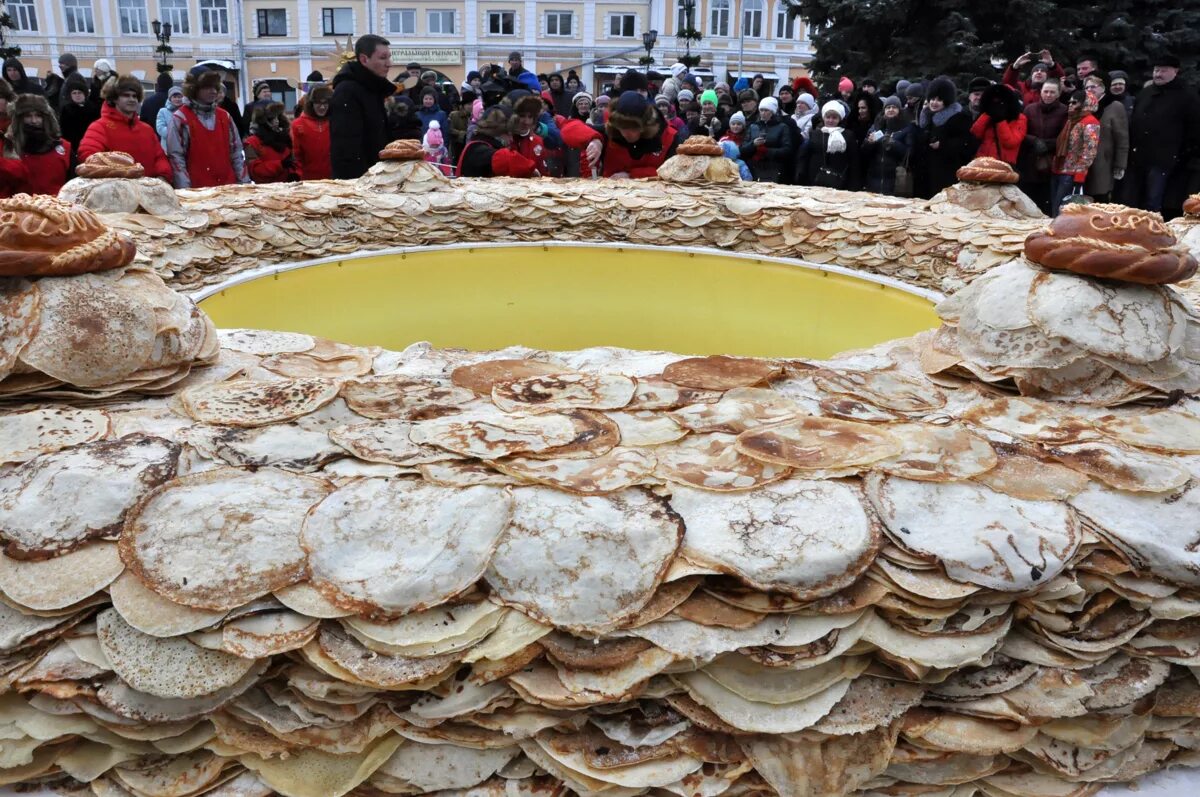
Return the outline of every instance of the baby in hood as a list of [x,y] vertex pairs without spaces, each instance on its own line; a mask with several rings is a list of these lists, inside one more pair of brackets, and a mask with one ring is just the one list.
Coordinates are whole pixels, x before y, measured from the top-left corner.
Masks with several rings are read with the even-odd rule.
[[741,179],[744,181],[753,181],[753,176],[746,163],[741,159],[739,147],[733,140],[728,139],[724,139],[719,143],[722,149],[725,157],[733,161],[737,165]]

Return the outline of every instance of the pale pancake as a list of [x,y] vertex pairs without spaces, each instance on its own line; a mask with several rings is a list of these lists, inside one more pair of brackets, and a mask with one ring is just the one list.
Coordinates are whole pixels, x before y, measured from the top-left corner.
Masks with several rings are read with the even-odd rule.
[[0,381],[8,376],[18,364],[18,355],[38,333],[41,301],[39,292],[29,280],[13,277],[0,277]]
[[316,339],[309,335],[301,333],[244,329],[219,329],[218,334],[222,348],[254,355],[271,355],[279,353],[302,352],[311,350],[316,344]]
[[203,649],[182,638],[162,639],[143,634],[125,623],[114,609],[107,609],[97,617],[97,637],[106,656],[121,679],[134,689],[162,698],[191,698],[204,696],[231,686],[241,680],[255,664],[254,659],[245,659],[222,652]]
[[1066,466],[1093,479],[1103,482],[1119,490],[1135,492],[1167,492],[1183,486],[1191,477],[1189,471],[1169,457],[1140,451],[1101,441],[1091,441],[1060,446],[1047,450],[1051,456]]
[[937,426],[930,424],[890,424],[885,429],[900,439],[903,449],[900,454],[877,463],[874,468],[889,474],[922,481],[958,481],[978,476],[992,469],[998,461],[992,446],[984,439],[959,426]]
[[768,483],[784,478],[791,472],[789,468],[760,461],[739,453],[735,446],[736,436],[719,434],[691,435],[673,443],[658,446],[654,451],[657,461],[655,475],[669,482],[688,485],[708,490],[721,491],[751,490]]
[[969,482],[931,483],[873,474],[866,480],[868,496],[897,544],[914,553],[940,561],[951,578],[1003,592],[1019,592],[1047,582],[1063,570],[1082,540],[1077,520],[1069,508],[1058,502],[1021,500],[997,493],[982,485]]
[[546,484],[570,492],[587,495],[616,492],[639,484],[653,472],[656,462],[655,454],[634,448],[620,447],[596,457],[585,459],[540,459],[513,457],[493,462],[492,466],[502,472],[521,480]]
[[1000,493],[1024,500],[1054,500],[1065,499],[1077,494],[1087,487],[1089,480],[1087,476],[1051,460],[1037,448],[992,443],[998,457],[996,466],[971,478]]
[[128,519],[120,540],[122,559],[149,589],[175,602],[201,609],[228,610],[301,580],[305,569],[305,553],[300,546],[300,529],[305,513],[333,489],[329,482],[269,468],[252,471],[222,468],[170,481],[143,500]]
[[0,538],[7,542],[6,553],[16,558],[40,558],[72,550],[93,538],[113,536],[119,532],[129,510],[149,492],[175,475],[181,452],[180,445],[164,439],[140,434],[133,434],[116,440],[91,442],[36,457],[0,477]]
[[495,359],[483,361],[455,368],[451,374],[451,381],[456,386],[468,389],[480,395],[491,397],[494,386],[534,376],[562,374],[570,371],[560,366],[534,360]]
[[850,687],[850,680],[841,680],[811,697],[794,702],[774,705],[747,700],[721,685],[701,671],[672,676],[695,700],[714,712],[723,721],[744,732],[772,734],[793,733],[809,728],[830,712]]
[[621,445],[643,447],[655,446],[675,441],[685,436],[689,432],[666,414],[646,410],[614,411],[606,413],[607,417],[618,425]]
[[687,406],[674,411],[668,416],[680,425],[693,432],[718,432],[730,434],[738,434],[747,430],[769,425],[794,417],[802,413],[802,408],[796,403],[770,388],[737,388],[727,391],[716,403],[701,403]]
[[689,560],[710,565],[734,575],[756,589],[783,593],[806,600],[830,594],[853,582],[864,571],[877,552],[882,541],[882,532],[864,507],[861,493],[853,486],[839,482],[786,479],[746,493],[718,493],[679,486],[672,490],[671,504],[684,520],[686,531],[682,552]]
[[480,783],[490,777],[521,752],[516,746],[482,750],[466,748],[450,744],[444,745],[410,743],[404,745],[380,766],[378,772],[392,777],[423,791],[434,791],[444,789],[467,789]]
[[632,400],[625,409],[630,412],[646,410],[673,409],[694,404],[715,402],[722,396],[721,391],[699,389],[683,387],[670,382],[660,377],[650,376],[646,377],[638,376],[636,390]]
[[346,456],[344,448],[331,441],[328,434],[289,424],[278,424],[264,427],[248,428],[197,425],[190,428],[186,436],[187,442],[208,457],[219,460],[229,465],[241,467],[257,467],[270,466],[296,472],[310,472],[320,469],[323,465]]
[[125,572],[108,587],[113,607],[128,624],[141,632],[158,637],[178,636],[216,625],[226,614],[222,611],[208,611],[177,604],[146,588],[134,574]]
[[[602,496],[575,496],[544,487],[516,488],[513,516],[484,577],[499,600],[575,633],[598,634],[614,628],[635,614],[649,601],[675,555],[683,535],[683,523],[664,500],[638,488]],[[621,568],[611,568],[602,563],[621,561]]]
[[576,426],[569,416],[561,414],[517,415],[477,412],[415,422],[409,433],[410,440],[417,445],[438,447],[461,455],[486,459],[496,459],[506,456],[539,452],[569,444],[577,437]]
[[103,438],[108,434],[111,424],[108,415],[102,411],[64,407],[45,407],[37,409],[0,416],[0,464],[24,462],[39,455],[56,451]]
[[434,446],[414,443],[409,436],[414,423],[400,419],[387,419],[336,426],[328,430],[328,439],[357,458],[371,462],[390,464],[402,467],[411,467],[455,459],[458,455]]
[[813,374],[813,381],[821,389],[832,393],[848,395],[865,400],[882,408],[909,413],[923,413],[938,409],[946,404],[946,398],[942,391],[926,380],[917,376],[911,376],[899,370],[848,370],[836,371],[822,368]]
[[367,418],[376,419],[397,418],[407,420],[415,420],[457,412],[458,408],[476,399],[472,391],[439,380],[427,379],[423,380],[397,376],[381,376],[346,381],[341,389],[341,393],[351,410]]
[[1177,410],[1154,410],[1101,418],[1096,421],[1097,428],[1105,435],[1119,442],[1145,449],[1169,453],[1200,453],[1200,417]]
[[107,586],[125,570],[114,542],[95,541],[51,559],[36,561],[19,561],[0,555],[0,590],[8,599],[30,609],[42,611],[62,609],[87,599]]
[[470,588],[480,578],[513,512],[513,496],[503,488],[478,486],[461,489],[435,486],[414,480],[364,479],[341,487],[312,509],[304,523],[300,541],[308,555],[308,569],[312,584],[336,606],[361,613],[395,616],[441,604]]
[[320,379],[284,379],[270,382],[243,380],[204,384],[189,388],[178,394],[178,398],[187,415],[198,421],[216,425],[251,427],[267,425],[298,418],[320,409],[337,397],[339,385],[336,381]]

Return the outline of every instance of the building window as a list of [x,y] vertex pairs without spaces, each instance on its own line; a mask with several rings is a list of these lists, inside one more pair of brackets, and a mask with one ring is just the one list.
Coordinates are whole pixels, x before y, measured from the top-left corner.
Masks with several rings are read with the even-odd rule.
[[637,14],[611,14],[608,19],[608,34],[610,38],[632,38],[636,36],[637,18]]
[[515,35],[515,11],[489,11],[487,14],[487,30],[489,35],[496,36],[511,36]]
[[427,22],[427,33],[439,35],[453,35],[455,32],[455,12],[451,10],[428,11]]
[[229,35],[229,24],[227,0],[199,0],[199,4],[202,34],[212,34]]
[[726,37],[730,36],[730,0],[711,0],[710,7],[710,21],[709,36]]
[[387,9],[386,14],[386,29],[389,34],[416,35],[415,9]]
[[745,0],[743,7],[742,30],[745,36],[751,38],[762,38],[763,30],[764,0]]
[[573,12],[568,12],[553,11],[547,12],[545,18],[546,22],[545,27],[547,36],[569,37],[573,35]]
[[64,15],[68,33],[83,34],[95,34],[95,27],[91,0],[64,0]]
[[334,36],[353,35],[353,13],[351,8],[322,8],[322,36]]
[[13,21],[14,30],[24,32],[38,32],[37,12],[33,0],[11,0],[6,4]]
[[263,37],[288,36],[287,13],[285,9],[258,9],[256,13],[258,36]]
[[145,0],[118,0],[117,5],[120,31],[124,35],[144,35],[149,33],[148,13]]
[[788,14],[788,6],[780,2],[777,7],[775,39],[780,40],[794,40],[800,38],[804,28],[803,23],[797,16]]
[[160,0],[160,10],[163,22],[170,22],[173,34],[179,34],[190,35],[190,18],[188,4],[188,0]]

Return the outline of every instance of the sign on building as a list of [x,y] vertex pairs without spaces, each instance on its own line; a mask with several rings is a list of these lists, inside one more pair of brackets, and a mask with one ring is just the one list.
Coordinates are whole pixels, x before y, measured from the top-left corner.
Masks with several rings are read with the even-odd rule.
[[436,48],[418,47],[414,48],[398,47],[391,47],[392,63],[401,63],[416,62],[424,65],[461,65],[463,61],[463,48]]

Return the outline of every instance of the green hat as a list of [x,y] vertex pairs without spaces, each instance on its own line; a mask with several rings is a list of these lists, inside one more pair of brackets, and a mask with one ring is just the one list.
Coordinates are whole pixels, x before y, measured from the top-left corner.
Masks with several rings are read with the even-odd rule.
[[711,89],[703,91],[700,97],[700,104],[710,103],[715,106],[719,104],[719,99],[715,91]]

